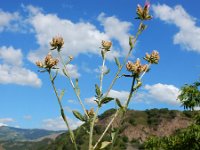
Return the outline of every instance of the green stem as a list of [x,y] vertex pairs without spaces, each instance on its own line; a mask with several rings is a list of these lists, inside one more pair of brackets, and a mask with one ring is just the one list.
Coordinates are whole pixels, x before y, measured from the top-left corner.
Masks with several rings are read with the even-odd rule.
[[61,100],[56,89],[54,82],[54,80],[50,71],[50,69],[48,72],[50,77],[51,83],[52,85],[56,96],[59,104],[60,110],[61,115],[67,127],[70,134],[70,136],[71,140],[74,145],[75,150],[78,150],[76,143],[74,134],[72,130],[71,130],[65,114],[64,111],[63,106],[62,108]]
[[[98,106],[95,112],[95,114],[92,121],[90,125],[90,129],[89,140],[89,150],[92,150],[93,146],[92,148],[93,136],[94,125],[96,118],[97,118],[100,107]],[[106,56],[106,52],[104,52],[103,62],[102,65],[100,79],[100,92],[103,93],[102,89],[103,83],[104,71]]]
[[[103,96],[106,97],[107,97],[109,93],[116,81],[119,76],[120,73],[126,63],[128,59],[131,54],[131,53],[135,46],[135,44],[138,38],[141,33],[141,30],[140,32],[139,28],[142,23],[141,21],[140,24],[138,28],[138,30],[135,37],[133,42],[133,46],[131,47],[130,48],[130,49],[124,60],[122,64],[118,69],[118,70],[115,75],[115,76],[110,85],[105,95]],[[102,139],[106,133],[107,131],[110,127],[115,119],[118,115],[119,114],[119,110],[117,110],[114,116],[109,123],[101,136],[95,145],[94,148],[95,149],[96,147]]]
[[[115,76],[110,85],[108,89],[106,95],[105,93],[105,97],[107,97],[109,93],[116,81],[119,76],[120,73],[126,63],[128,59],[131,54],[131,53],[135,46],[135,44],[138,38],[141,33],[141,31],[139,29],[139,27],[133,42],[133,46],[131,47],[130,48],[130,49],[124,60],[122,64],[118,69],[118,70],[115,75]],[[139,26],[140,28],[140,26],[142,23],[142,21]]]
[[120,111],[120,109],[118,109],[111,120],[102,134],[96,143],[94,147],[94,150],[96,148],[98,144],[99,144],[105,135],[112,124],[118,115]]
[[77,92],[77,91],[71,78],[69,75],[69,74],[66,68],[66,64],[65,64],[63,59],[62,58],[61,53],[60,55],[60,51],[58,51],[58,54],[60,59],[65,71],[67,74],[67,76],[73,89],[75,93],[82,108],[84,112],[88,119],[89,119],[89,117],[86,111],[86,109],[78,93]]

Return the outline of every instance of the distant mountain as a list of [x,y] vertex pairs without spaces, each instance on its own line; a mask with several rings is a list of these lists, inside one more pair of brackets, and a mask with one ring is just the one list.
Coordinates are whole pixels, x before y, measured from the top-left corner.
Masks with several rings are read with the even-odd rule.
[[[140,111],[133,110],[129,110],[124,117],[124,122],[120,126],[119,135],[114,146],[114,150],[132,150],[143,149],[143,143],[148,137],[153,136],[157,136],[159,137],[171,135],[184,128],[187,128],[193,121],[192,115],[194,116],[193,112],[189,111],[185,111],[169,110],[166,108],[161,109],[155,109]],[[36,129],[31,130],[6,127],[0,127],[0,145],[0,150],[73,150],[73,146],[72,146],[68,132],[59,135],[54,139],[44,137],[47,135],[54,135],[56,131],[51,131]],[[111,117],[115,113],[116,109],[112,109],[105,111],[102,115],[98,116],[99,120],[94,129],[94,138],[96,141],[102,132],[103,132]],[[78,147],[81,150],[87,150],[88,142],[88,138],[87,129],[89,130],[89,124],[84,124],[74,131],[75,136]],[[103,140],[110,140],[110,136],[109,133],[111,132],[110,130]],[[113,127],[117,127],[119,124],[118,118],[114,123]],[[16,139],[23,140],[33,140],[35,141],[19,141]],[[40,138],[40,140],[34,140]],[[1,141],[3,139],[5,141]]]
[[59,134],[63,132],[64,131],[53,131],[41,129],[23,129],[17,128],[6,126],[1,126],[0,129],[0,141],[24,141],[35,140],[39,139],[43,137],[50,136],[55,134]]

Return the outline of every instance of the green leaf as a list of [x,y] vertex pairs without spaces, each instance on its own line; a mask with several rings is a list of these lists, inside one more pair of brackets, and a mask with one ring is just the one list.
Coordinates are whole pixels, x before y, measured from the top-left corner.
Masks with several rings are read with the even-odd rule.
[[66,69],[62,69],[63,72],[65,76],[69,77],[66,71],[64,70]]
[[54,77],[53,78],[53,82],[55,80],[58,74],[58,70],[56,70],[56,73]]
[[100,149],[104,149],[105,148],[113,142],[105,141],[101,143],[101,145]]
[[59,99],[61,101],[64,95],[65,91],[65,89],[63,89],[60,94]]
[[116,102],[119,107],[122,108],[123,108],[123,107],[119,99],[117,98],[116,97]]
[[110,71],[110,69],[107,69],[103,74],[105,75],[109,73]]
[[80,96],[80,89],[78,85],[78,78],[76,78],[75,83],[75,89],[78,96]]
[[77,111],[73,110],[72,113],[73,111],[74,116],[78,119],[82,121],[86,121],[84,116],[80,113]]
[[133,41],[133,36],[130,36],[129,39],[129,45],[132,50],[133,48],[133,44],[132,39]]
[[115,62],[119,69],[121,66],[121,65],[118,58],[116,56],[115,58]]
[[95,85],[95,91],[98,98],[102,97],[101,96],[101,92],[99,87],[96,83]]
[[100,102],[100,106],[103,104],[105,104],[113,100],[115,98],[110,97],[107,97],[103,98]]
[[76,78],[75,82],[76,80],[75,84],[75,88],[78,88],[78,78]]

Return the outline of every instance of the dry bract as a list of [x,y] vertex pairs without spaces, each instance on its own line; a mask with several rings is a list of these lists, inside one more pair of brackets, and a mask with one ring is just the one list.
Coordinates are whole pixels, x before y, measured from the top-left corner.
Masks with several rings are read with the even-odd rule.
[[134,63],[130,61],[128,61],[128,63],[126,65],[127,70],[134,73],[135,75],[139,75],[143,72],[147,71],[148,67],[146,64],[144,65],[141,64],[140,59],[137,59],[135,63]]
[[53,68],[58,64],[59,60],[55,58],[54,59],[50,53],[48,53],[48,54],[45,58],[45,59],[44,63],[40,61],[36,61],[36,65],[41,68],[45,68],[49,69]]
[[102,48],[106,50],[107,51],[109,51],[112,45],[112,42],[108,41],[106,41],[102,40]]
[[58,50],[59,50],[63,47],[64,43],[64,41],[62,37],[60,36],[55,36],[57,37],[53,37],[51,42],[50,43],[50,44],[52,48],[51,50],[57,49]]
[[146,54],[144,58],[145,60],[152,64],[158,64],[158,63],[160,59],[159,53],[155,50],[150,54],[146,53]]
[[138,17],[135,19],[148,20],[152,19],[152,17],[149,13],[150,3],[148,2],[146,2],[144,6],[144,8],[143,8],[138,4],[136,12],[137,12]]

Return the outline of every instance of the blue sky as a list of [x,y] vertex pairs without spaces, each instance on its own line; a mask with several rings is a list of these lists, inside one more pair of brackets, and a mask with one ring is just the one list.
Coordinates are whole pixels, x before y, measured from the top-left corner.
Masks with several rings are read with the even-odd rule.
[[[62,52],[65,59],[71,54],[74,58],[68,68],[73,79],[78,78],[81,91],[81,97],[88,109],[95,106],[92,100],[95,94],[94,89],[94,85],[99,83],[99,70],[102,63],[99,49],[102,40],[110,40],[114,43],[106,61],[106,67],[112,71],[104,78],[103,85],[103,90],[106,91],[117,69],[113,58],[117,57],[122,61],[128,48],[128,37],[135,34],[140,21],[134,19],[136,16],[135,10],[138,3],[144,5],[145,0],[128,1],[120,0],[116,1],[112,0],[108,1],[104,0],[99,1],[95,0],[82,1],[74,0],[60,0],[56,1],[50,0],[39,0],[31,1],[19,0],[14,2],[10,0],[5,1],[1,0],[0,3],[0,89],[1,93],[0,100],[0,125],[6,125],[25,128],[66,129],[59,115],[59,107],[47,74],[43,73],[38,73],[38,69],[33,62],[40,60],[49,52],[49,43],[52,37],[58,35],[64,36],[65,44]],[[143,110],[153,108],[165,108],[182,110],[180,103],[176,100],[180,87],[186,83],[191,83],[199,78],[200,66],[199,62],[200,56],[200,15],[198,12],[199,0],[194,0],[191,2],[184,0],[175,0],[171,1],[165,0],[151,1],[151,8],[150,12],[153,16],[152,20],[144,23],[149,26],[139,38],[130,60],[134,62],[136,58],[142,58],[146,52],[150,53],[153,49],[159,51],[161,59],[159,65],[152,66],[151,71],[143,77],[143,86],[134,97],[130,105],[131,109]],[[71,114],[71,110],[82,110],[70,86],[69,81],[59,74],[56,84],[59,90],[65,89],[66,93],[62,102],[73,129],[80,124]],[[130,79],[124,78],[120,78],[110,92],[110,96],[119,97],[123,102],[126,98],[130,87]],[[111,107],[115,107],[115,103],[111,103],[107,106],[102,108],[101,112]],[[125,68],[122,73],[128,73]]]

